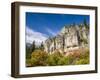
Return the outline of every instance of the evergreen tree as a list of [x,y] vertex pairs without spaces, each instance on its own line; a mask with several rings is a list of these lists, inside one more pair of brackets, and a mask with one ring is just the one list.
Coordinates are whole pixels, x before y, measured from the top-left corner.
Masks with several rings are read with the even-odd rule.
[[35,45],[35,41],[33,41],[31,49],[31,53],[32,52],[35,50],[36,46]]
[[85,18],[83,23],[86,28],[89,29],[89,26],[86,20],[86,18]]
[[65,42],[65,36],[63,34],[62,40],[63,38],[63,42],[62,46],[64,47],[62,47],[63,51],[64,54],[64,50]]
[[83,24],[87,27],[87,22],[85,17]]
[[44,50],[44,48],[43,41],[40,46],[40,49],[43,50]]
[[31,58],[31,52],[30,47],[26,45],[26,58],[29,59]]

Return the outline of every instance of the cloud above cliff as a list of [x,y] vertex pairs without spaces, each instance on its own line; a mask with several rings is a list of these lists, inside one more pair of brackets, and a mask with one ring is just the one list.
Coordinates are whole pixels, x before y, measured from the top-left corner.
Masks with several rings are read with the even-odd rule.
[[47,35],[44,34],[36,31],[32,29],[31,29],[28,27],[26,27],[26,43],[28,43],[32,44],[33,41],[35,41],[36,45],[39,45],[41,42],[46,40],[47,39]]
[[55,36],[57,33],[50,29],[51,28],[46,28],[46,30],[50,35]]

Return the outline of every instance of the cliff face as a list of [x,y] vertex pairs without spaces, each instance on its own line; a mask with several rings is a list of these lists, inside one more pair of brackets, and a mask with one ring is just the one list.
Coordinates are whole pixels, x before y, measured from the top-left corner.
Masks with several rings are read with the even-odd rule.
[[74,50],[79,48],[82,47],[89,47],[89,27],[86,26],[81,24],[82,25],[76,25],[64,26],[57,36],[47,39],[44,43],[44,50],[48,53],[52,53],[57,50],[62,53],[64,53],[70,50]]

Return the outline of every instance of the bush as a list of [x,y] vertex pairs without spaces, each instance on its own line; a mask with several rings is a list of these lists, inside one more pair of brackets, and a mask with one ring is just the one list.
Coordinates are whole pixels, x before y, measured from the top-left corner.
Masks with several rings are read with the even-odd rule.
[[69,65],[70,63],[70,58],[68,57],[64,57],[62,58],[58,61],[58,65]]
[[32,66],[46,66],[47,64],[46,65],[46,60],[48,56],[47,53],[41,50],[34,50],[36,51],[32,52],[31,58]]
[[75,62],[77,63],[74,64],[78,65],[83,64],[88,64],[89,63],[89,59],[88,58],[86,59],[81,59]]
[[73,63],[74,57],[72,56],[66,56],[60,53],[61,52],[56,52],[50,55],[49,56],[47,59],[47,64],[50,66],[65,65],[69,65]]
[[87,50],[83,53],[81,53],[81,54],[78,59],[78,61],[77,59],[75,63],[76,65],[83,64],[89,64],[89,49],[85,49]]
[[51,66],[66,65],[76,65],[85,64],[89,64],[89,49],[81,50],[83,51],[77,51],[79,52],[75,51],[73,53],[75,54],[71,54],[67,56],[65,56],[65,55],[60,53],[59,51],[55,51],[54,53],[50,54],[47,53],[42,50],[38,49],[37,49],[33,51],[31,55],[31,58],[30,59],[26,59],[26,66]]
[[58,59],[58,58],[51,55],[49,55],[46,61],[48,66],[56,66]]
[[31,59],[26,59],[26,65],[27,67],[31,67],[32,66],[31,62],[32,64]]
[[54,66],[58,65],[58,62],[63,56],[60,52],[56,51],[55,52],[49,55],[46,61],[49,66]]

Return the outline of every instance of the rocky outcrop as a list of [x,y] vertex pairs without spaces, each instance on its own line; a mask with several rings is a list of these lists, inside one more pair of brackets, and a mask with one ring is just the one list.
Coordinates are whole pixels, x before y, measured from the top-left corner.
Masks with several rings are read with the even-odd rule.
[[55,37],[49,38],[44,42],[44,50],[48,53],[52,53],[56,50],[57,50],[62,53],[64,53],[70,50],[79,49],[77,48],[84,47],[89,47],[89,26],[86,26],[82,24],[80,25],[71,25],[67,26],[69,25],[63,27],[61,31],[60,30],[59,35],[58,33]]

